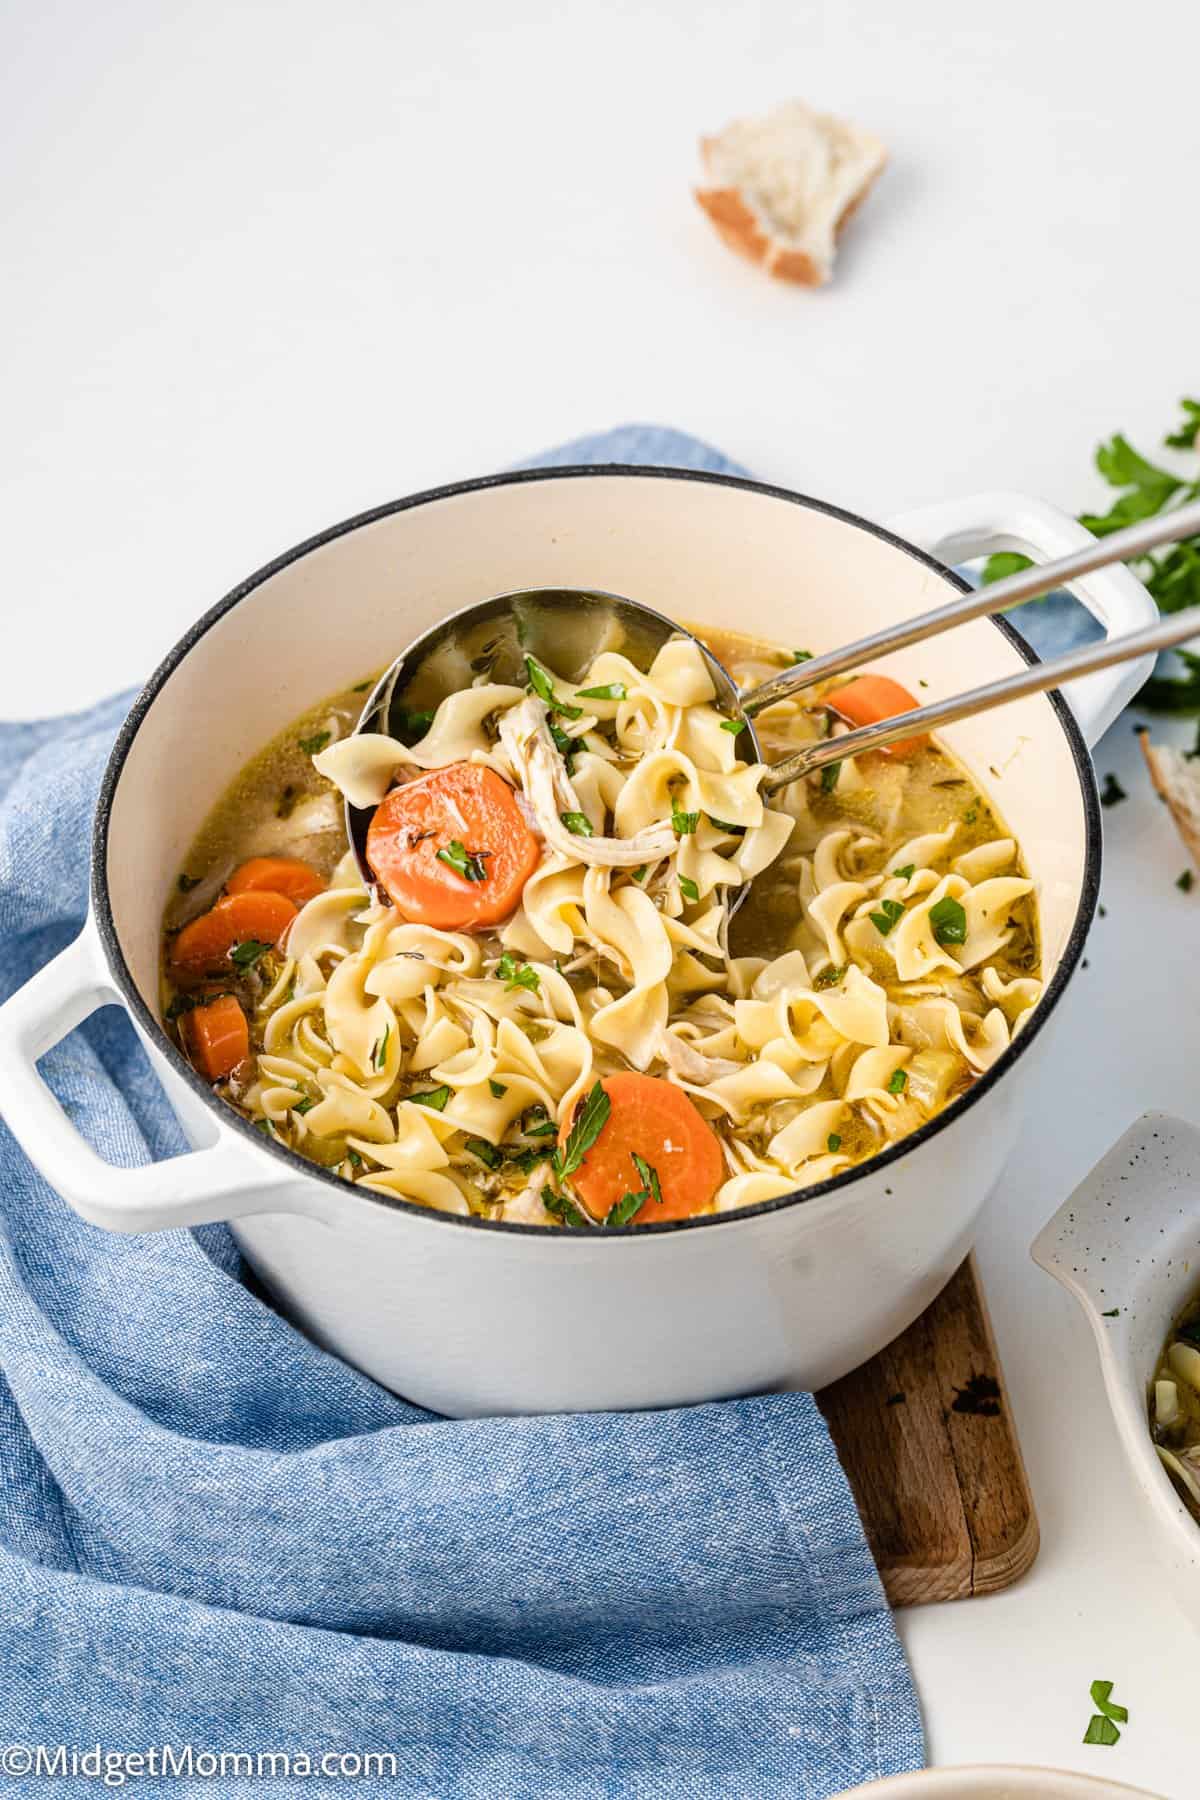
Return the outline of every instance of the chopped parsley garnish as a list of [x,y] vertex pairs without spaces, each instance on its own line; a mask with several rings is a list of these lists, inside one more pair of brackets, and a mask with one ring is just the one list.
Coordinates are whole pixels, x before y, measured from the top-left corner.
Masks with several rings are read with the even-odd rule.
[[906,881],[911,879],[915,871],[915,864],[911,863],[902,867],[894,868],[891,872],[892,876]]
[[612,1207],[605,1221],[606,1228],[622,1227],[629,1224],[648,1199],[648,1195],[643,1191],[635,1193],[627,1191]]
[[470,1137],[465,1140],[464,1149],[476,1157],[490,1169],[495,1170],[500,1166],[502,1159],[500,1151],[491,1143],[479,1137]]
[[231,989],[215,992],[211,991],[200,994],[189,994],[179,993],[172,999],[165,1011],[164,1017],[169,1022],[174,1022],[194,1009],[225,997],[236,998]]
[[699,811],[685,811],[680,809],[676,800],[672,796],[672,805],[671,822],[673,831],[677,837],[689,836],[695,833],[699,820]]
[[271,948],[270,944],[254,939],[248,939],[234,945],[229,952],[230,960],[240,969],[249,971]]
[[743,719],[723,719],[720,724],[720,728],[732,735],[736,735],[742,731],[745,727],[747,722]]
[[846,975],[846,966],[829,966],[820,972],[814,982],[814,988],[822,989],[838,985]]
[[976,824],[978,814],[976,806],[972,806],[964,813],[964,823],[969,826]]
[[902,1068],[897,1068],[893,1073],[889,1081],[887,1090],[890,1094],[897,1095],[903,1092],[907,1084],[907,1072]]
[[1083,1742],[1107,1746],[1116,1745],[1121,1735],[1117,1727],[1128,1722],[1129,1714],[1125,1707],[1112,1702],[1110,1698],[1113,1685],[1112,1681],[1096,1680],[1090,1684],[1090,1697],[1097,1710],[1090,1720]]
[[533,657],[525,655],[528,686],[545,704],[565,718],[576,719],[582,717],[583,709],[566,704],[557,698],[549,675]]
[[506,990],[525,989],[535,993],[540,991],[540,975],[529,963],[520,963],[511,951],[505,951],[500,958],[494,971],[494,977],[505,982]]
[[643,881],[647,874],[647,865],[644,864],[631,871],[630,878],[634,881],[639,883]]
[[357,693],[365,692],[372,684],[370,678],[354,685],[350,691]]
[[594,827],[586,814],[580,811],[566,811],[560,813],[560,820],[570,833],[587,838],[594,836]]
[[312,1097],[306,1095],[297,1100],[292,1108],[293,1112],[302,1115],[312,1110],[316,1102]]
[[841,1147],[842,1143],[842,1139],[839,1134],[834,1132],[829,1134],[827,1138],[827,1151],[831,1154],[836,1153]]
[[699,901],[700,896],[698,886],[694,880],[684,875],[678,875],[678,882],[680,891],[687,900],[694,903]]
[[491,1093],[494,1098],[502,1098],[508,1091],[505,1085],[493,1079],[489,1078],[489,1088]]
[[958,944],[965,944],[967,927],[965,910],[958,900],[950,896],[946,896],[930,909],[929,918],[935,940],[940,945]]
[[1178,889],[1186,894],[1190,892],[1194,884],[1194,875],[1192,869],[1185,869],[1178,877],[1175,884]]
[[361,1168],[363,1165],[363,1160],[360,1154],[352,1148],[347,1148],[347,1159],[353,1168]]
[[517,1151],[506,1151],[505,1160],[506,1166],[514,1167],[527,1175],[540,1162],[553,1157],[554,1150],[552,1145],[545,1144],[526,1148]]
[[526,1110],[522,1117],[521,1128],[525,1136],[536,1137],[554,1136],[558,1133],[555,1121],[550,1118],[543,1106],[536,1105]]
[[542,1202],[547,1211],[562,1220],[564,1224],[575,1229],[585,1229],[592,1223],[569,1198],[547,1184],[542,1191]]
[[1110,807],[1125,800],[1128,796],[1113,772],[1108,772],[1105,776],[1100,798],[1101,806]]
[[711,825],[719,831],[731,835],[741,836],[745,834],[746,827],[723,821],[710,814],[706,815]]
[[879,911],[872,911],[869,916],[882,936],[887,936],[904,913],[905,909],[901,903],[890,899],[883,899]]
[[556,748],[563,757],[568,778],[573,778],[575,771],[575,753],[580,747],[580,741],[563,730],[551,714],[547,719],[547,726]]
[[434,710],[414,710],[399,708],[394,715],[397,731],[404,742],[415,742],[424,737],[432,725],[435,715]]
[[619,681],[588,688],[576,690],[576,697],[580,699],[591,699],[605,701],[624,701],[627,697],[627,691],[624,683]]
[[443,1112],[451,1095],[451,1088],[447,1083],[436,1088],[418,1093],[413,1093],[407,1096],[410,1101],[427,1107],[438,1112]]
[[1114,1307],[1102,1313],[1101,1317],[1118,1317],[1120,1312],[1120,1307]]
[[459,840],[455,839],[436,852],[436,859],[444,863],[463,879],[472,882],[483,882],[487,877],[487,871],[482,859],[487,853],[469,852]]
[[377,1071],[381,1071],[385,1065],[391,1026],[387,1025],[372,1054],[372,1064]]
[[798,649],[792,651],[792,663],[793,665],[802,663],[812,659],[813,653],[808,650],[802,650]]
[[298,740],[298,746],[305,755],[313,756],[320,751],[330,742],[331,734],[329,730],[323,730],[312,735]]
[[656,1170],[640,1154],[633,1152],[632,1157],[636,1170],[649,1197],[661,1206],[663,1198],[659,1178]]
[[178,888],[181,894],[187,894],[201,884],[202,877],[192,877],[185,873],[181,873],[178,879]]
[[840,760],[824,766],[820,772],[820,785],[822,793],[830,793],[836,788],[840,774],[842,763]]
[[598,1079],[582,1103],[558,1161],[557,1173],[563,1178],[568,1178],[579,1168],[587,1152],[595,1142],[607,1121],[611,1111],[611,1100]]
[[645,1205],[652,1201],[661,1205],[663,1198],[657,1172],[639,1153],[632,1153],[632,1159],[642,1186],[637,1192],[628,1191],[611,1208],[604,1222],[606,1227],[611,1228],[627,1225]]

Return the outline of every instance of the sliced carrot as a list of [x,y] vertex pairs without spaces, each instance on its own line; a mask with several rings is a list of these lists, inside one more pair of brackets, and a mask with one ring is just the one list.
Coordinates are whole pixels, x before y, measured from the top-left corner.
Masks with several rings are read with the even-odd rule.
[[302,860],[284,857],[264,856],[251,859],[239,866],[226,882],[226,892],[231,895],[248,892],[270,892],[281,894],[299,908],[326,889],[327,884],[310,865]]
[[[835,690],[823,698],[822,704],[850,724],[857,726],[873,724],[917,708],[918,702],[902,685],[888,677],[879,675],[864,675]],[[927,746],[929,739],[927,735],[919,735],[893,743],[882,753],[904,758]]]
[[280,944],[298,910],[289,899],[276,892],[247,892],[220,899],[210,910],[185,925],[174,938],[168,955],[169,973],[182,984],[194,983],[211,974],[230,974],[230,955],[238,945],[251,943]]
[[249,1054],[249,1033],[246,1018],[237,1000],[231,995],[223,995],[184,1014],[180,1022],[180,1032],[188,1058],[197,1071],[210,1081],[217,1081],[231,1073]]
[[[657,1176],[662,1199],[649,1198],[630,1222],[643,1224],[689,1217],[708,1207],[724,1177],[724,1160],[717,1136],[685,1093],[668,1081],[634,1072],[623,1072],[604,1078],[601,1084],[611,1103],[610,1115],[570,1181],[594,1219],[603,1219],[626,1194],[639,1192],[646,1183],[633,1158],[636,1152]],[[570,1130],[569,1120],[560,1132],[560,1146],[566,1145]]]
[[406,919],[444,929],[492,925],[510,916],[517,908],[525,882],[539,862],[538,842],[521,813],[513,789],[498,775],[484,765],[460,763],[432,770],[389,793],[374,813],[367,837],[367,859],[376,876]]

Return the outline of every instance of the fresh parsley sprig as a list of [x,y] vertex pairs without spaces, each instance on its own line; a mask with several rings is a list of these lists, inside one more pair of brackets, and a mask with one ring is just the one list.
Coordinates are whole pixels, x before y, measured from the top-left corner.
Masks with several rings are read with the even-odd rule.
[[[1117,494],[1107,512],[1080,514],[1080,522],[1101,538],[1133,523],[1170,511],[1200,497],[1200,470],[1184,477],[1162,468],[1141,455],[1123,434],[1118,433],[1097,448],[1094,466]],[[1165,614],[1200,603],[1200,534],[1134,561],[1131,566]],[[1139,704],[1154,710],[1181,713],[1200,713],[1200,657],[1188,652],[1179,652],[1182,673],[1176,676],[1152,675],[1138,695]],[[1200,400],[1183,398],[1179,426],[1164,437],[1164,445],[1175,450],[1200,452]],[[1030,567],[1031,558],[1007,551],[988,558],[981,577],[986,584]]]

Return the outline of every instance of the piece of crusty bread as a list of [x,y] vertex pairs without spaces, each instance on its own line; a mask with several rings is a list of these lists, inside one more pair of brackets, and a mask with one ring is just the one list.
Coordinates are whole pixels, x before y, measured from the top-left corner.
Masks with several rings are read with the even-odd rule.
[[1200,866],[1200,762],[1169,746],[1153,746],[1145,729],[1137,735],[1156,790],[1165,801],[1181,837],[1194,861]]
[[696,197],[726,242],[776,276],[805,285],[819,285],[830,279],[839,231],[864,198],[888,160],[885,146],[871,134],[793,99],[762,118],[735,121],[717,136],[700,140],[710,184],[696,188]]

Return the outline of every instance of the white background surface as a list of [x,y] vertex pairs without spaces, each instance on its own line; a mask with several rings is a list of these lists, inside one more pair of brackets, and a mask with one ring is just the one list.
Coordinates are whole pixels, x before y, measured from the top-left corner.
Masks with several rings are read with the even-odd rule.
[[[733,7],[710,0],[527,0],[420,7],[381,3],[14,5],[0,7],[0,327],[4,657],[0,661],[0,715],[24,717],[80,705],[142,677],[187,623],[245,573],[321,525],[402,492],[501,466],[544,445],[634,418],[668,422],[706,437],[762,475],[873,514],[989,486],[1024,487],[1073,509],[1097,498],[1090,447],[1118,427],[1152,451],[1182,392],[1199,390],[1200,262],[1194,208],[1200,11],[1156,0],[1119,14],[1076,0],[967,7],[959,0],[836,0]],[[1006,1595],[902,1617],[936,1761],[1037,1761],[1101,1772],[1181,1800],[1196,1793],[1198,1637],[1175,1611],[1142,1547],[1134,1496],[1117,1458],[1082,1317],[1026,1256],[1029,1239],[1116,1134],[1146,1105],[1199,1114],[1200,1012],[1191,989],[1200,899],[1172,887],[1185,858],[1139,772],[1127,721],[1112,733],[1097,762],[1121,773],[1132,800],[1107,814],[1106,918],[1063,1010],[1052,1071],[984,1232],[982,1261],[1040,1513],[1044,1548],[1032,1576]],[[834,286],[816,295],[772,284],[723,249],[688,195],[697,134],[794,92],[860,119],[892,145],[893,165],[850,232]],[[1111,1678],[1133,1717],[1117,1749],[1082,1747],[1091,1679]]]

